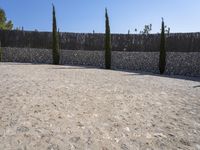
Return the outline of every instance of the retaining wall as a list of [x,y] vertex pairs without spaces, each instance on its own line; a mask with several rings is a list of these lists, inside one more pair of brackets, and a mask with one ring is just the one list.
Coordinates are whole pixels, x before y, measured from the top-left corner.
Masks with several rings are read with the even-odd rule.
[[[159,73],[158,65],[159,61],[159,52],[130,52],[112,51],[112,69],[120,69],[140,71],[150,72],[155,73]],[[167,52],[166,62],[166,74],[180,75],[195,76],[200,76],[200,52]],[[2,61],[7,62],[18,62],[37,63],[41,63],[52,64],[52,49],[46,49],[24,48],[19,48],[3,47],[2,50]],[[93,51],[87,50],[89,51],[83,50],[61,50],[60,53],[61,57],[60,64],[71,65],[76,65],[93,66],[103,68],[104,66],[104,51],[93,50]]]

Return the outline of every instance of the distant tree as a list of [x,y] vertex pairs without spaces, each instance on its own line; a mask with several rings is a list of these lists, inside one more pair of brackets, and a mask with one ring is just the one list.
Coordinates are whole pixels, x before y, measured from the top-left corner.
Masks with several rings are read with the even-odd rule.
[[170,27],[165,26],[165,33],[170,34]]
[[128,31],[128,34],[130,34],[130,28]]
[[150,25],[145,25],[143,31],[140,31],[140,34],[143,34],[148,35],[152,30],[152,24],[148,24]]
[[21,27],[17,27],[13,30],[21,31],[24,31],[24,27],[23,26]]
[[106,27],[105,32],[105,68],[107,69],[111,69],[111,37],[110,30],[109,19],[107,9],[106,7],[105,12],[105,29]]
[[163,74],[165,72],[166,60],[166,56],[165,41],[165,30],[164,19],[162,18],[161,32],[160,43],[160,49],[159,64],[159,68],[160,74]]
[[6,15],[4,10],[1,8],[0,9],[0,29],[3,30],[12,30],[13,26],[13,25],[12,21],[8,20],[10,21],[7,21]]
[[135,33],[137,33],[137,28],[134,29]]
[[54,4],[53,6],[52,4],[53,8],[53,22],[52,35],[53,39],[52,40],[53,44],[52,45],[53,62],[53,64],[57,64],[55,65],[59,64],[59,58],[60,60],[59,51],[59,42],[57,30],[56,16]]

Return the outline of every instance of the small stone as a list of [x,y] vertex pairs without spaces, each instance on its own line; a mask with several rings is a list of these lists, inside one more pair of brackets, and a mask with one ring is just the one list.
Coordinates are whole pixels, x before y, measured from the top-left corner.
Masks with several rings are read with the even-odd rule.
[[114,139],[118,144],[119,140],[118,138],[114,138]]
[[121,144],[121,149],[125,150],[129,150],[126,144]]
[[51,144],[47,149],[48,150],[59,150],[59,146],[55,144]]
[[162,133],[155,133],[154,136],[157,137],[167,138],[167,136]]
[[92,143],[91,137],[88,137],[87,142],[88,145],[91,145]]
[[108,150],[108,148],[106,147],[102,147],[102,150]]
[[126,127],[125,130],[129,132],[130,132],[130,128],[128,127]]
[[28,132],[29,130],[29,128],[25,126],[20,126],[22,127],[18,127],[17,130],[17,131],[22,132]]
[[148,133],[147,132],[146,137],[147,139],[151,139],[152,137],[152,135]]
[[81,128],[84,126],[82,123],[78,122],[77,121],[77,126]]
[[69,139],[70,142],[77,143],[80,139],[80,137],[73,137]]
[[189,141],[185,140],[186,139],[181,138],[180,142],[184,145],[189,146],[190,146],[190,145]]
[[173,137],[175,136],[171,133],[167,134],[172,137]]
[[196,144],[196,146],[197,150],[200,150],[200,145],[198,144]]

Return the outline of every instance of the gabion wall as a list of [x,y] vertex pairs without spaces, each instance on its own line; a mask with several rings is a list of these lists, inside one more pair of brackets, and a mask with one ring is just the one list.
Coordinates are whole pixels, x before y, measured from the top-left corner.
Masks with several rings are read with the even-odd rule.
[[[139,71],[150,72],[155,73],[159,73],[158,65],[159,59],[159,52],[130,52],[112,51],[112,69],[119,69]],[[200,52],[167,52],[167,58],[166,74],[178,75],[195,76],[200,76]],[[52,64],[52,49],[21,48],[17,48],[5,47],[1,49],[3,50],[2,57],[4,62],[16,62],[35,63],[39,63]],[[75,65],[92,66],[97,67],[104,68],[104,51],[69,50],[61,50],[60,53],[61,57],[60,64],[69,65]]]

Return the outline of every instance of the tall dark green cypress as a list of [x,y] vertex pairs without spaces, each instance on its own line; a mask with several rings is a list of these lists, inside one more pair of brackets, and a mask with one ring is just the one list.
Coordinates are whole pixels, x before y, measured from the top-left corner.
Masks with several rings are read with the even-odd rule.
[[53,64],[57,64],[55,65],[59,64],[59,58],[60,60],[59,51],[59,43],[57,30],[56,17],[55,8],[53,4],[53,20],[52,35],[52,39],[53,37],[52,41],[53,45],[52,43],[52,50],[53,60]]
[[109,19],[107,11],[107,9],[105,9],[105,20],[106,18],[105,23],[105,29],[106,27],[105,32],[105,40],[104,38],[105,42],[104,40],[105,48],[104,46],[105,50],[105,68],[107,69],[111,69],[111,36],[110,32]]
[[0,46],[0,63],[2,60],[2,50]]
[[165,72],[166,60],[166,56],[165,41],[165,27],[163,17],[162,20],[162,25],[161,30],[160,45],[160,49],[159,64],[159,68],[160,74],[163,74]]

